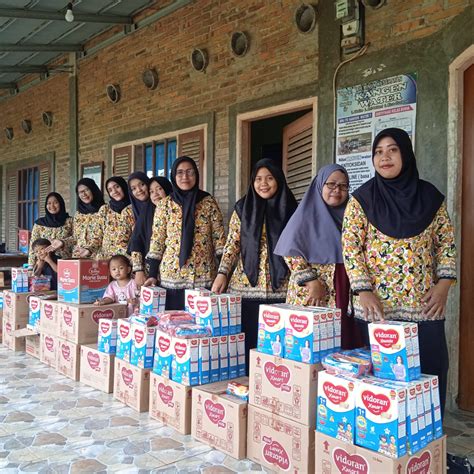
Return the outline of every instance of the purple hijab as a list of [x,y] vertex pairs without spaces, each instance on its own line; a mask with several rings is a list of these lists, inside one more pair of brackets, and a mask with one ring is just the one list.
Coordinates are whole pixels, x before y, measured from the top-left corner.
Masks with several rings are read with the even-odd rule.
[[282,256],[299,256],[304,258],[308,263],[317,264],[343,263],[341,240],[342,221],[347,202],[337,207],[331,207],[326,204],[322,196],[323,187],[330,175],[336,171],[342,171],[349,180],[345,167],[335,164],[331,164],[321,168],[309,187],[297,209],[282,232],[274,252]]

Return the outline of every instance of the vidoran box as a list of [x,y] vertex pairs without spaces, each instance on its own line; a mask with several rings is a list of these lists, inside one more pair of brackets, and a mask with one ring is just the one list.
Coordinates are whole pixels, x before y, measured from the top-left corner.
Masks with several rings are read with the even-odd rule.
[[114,390],[114,397],[128,406],[139,412],[148,411],[149,407],[150,375],[150,369],[142,369],[132,365],[120,359],[116,358],[115,363]]
[[58,338],[57,359],[57,371],[60,373],[73,380],[78,381],[80,377],[80,345]]
[[80,351],[81,355],[80,372],[80,381],[85,384],[107,393],[113,393],[114,371],[114,362],[115,358],[113,354],[109,354],[103,353],[97,350],[97,346],[93,344],[94,345],[82,345]]
[[285,348],[284,344],[285,332],[285,327],[286,323],[285,318],[285,311],[278,305],[260,305],[259,310],[258,340],[257,345],[258,351],[264,353],[281,357],[285,356]]
[[158,287],[148,287],[142,286],[140,296],[140,313],[146,315],[154,315],[165,310],[166,298],[166,289]]
[[57,368],[57,355],[59,340],[57,336],[49,335],[45,333],[41,333],[40,344],[40,361],[50,366],[55,369]]

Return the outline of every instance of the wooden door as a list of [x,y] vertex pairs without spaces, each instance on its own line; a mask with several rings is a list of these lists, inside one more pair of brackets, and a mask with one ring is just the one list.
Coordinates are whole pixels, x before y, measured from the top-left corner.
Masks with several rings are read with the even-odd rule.
[[460,318],[459,380],[459,396],[458,403],[461,409],[474,411],[474,352],[472,348],[474,337],[474,319],[472,315],[474,304],[474,199],[474,65],[472,65],[464,73],[463,137],[462,191],[462,224],[461,247],[460,289],[461,295]]
[[307,189],[312,179],[312,159],[313,137],[313,112],[311,111],[284,127],[283,132],[283,169],[287,179],[288,185],[293,192],[297,200],[300,201]]

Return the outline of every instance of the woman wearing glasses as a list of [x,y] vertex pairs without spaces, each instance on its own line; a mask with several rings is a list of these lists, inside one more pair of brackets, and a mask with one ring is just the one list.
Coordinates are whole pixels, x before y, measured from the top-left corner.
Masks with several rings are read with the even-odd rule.
[[282,170],[270,159],[264,159],[257,162],[251,176],[251,182],[247,194],[236,203],[229,225],[229,233],[217,276],[212,287],[213,292],[222,293],[229,284],[229,292],[242,296],[242,329],[246,336],[246,353],[248,358],[249,350],[257,346],[259,304],[285,302],[289,272],[284,259],[274,254],[274,249],[282,230],[297,207],[297,202],[287,184]]
[[360,323],[367,341],[367,323],[383,319],[392,320],[413,321],[418,323],[421,366],[422,373],[437,375],[439,380],[441,404],[444,409],[447,383],[448,355],[444,324],[446,304],[450,286],[456,278],[456,254],[453,228],[449,218],[443,196],[435,186],[419,178],[416,162],[409,135],[401,129],[391,128],[378,133],[373,143],[372,158],[376,173],[374,177],[354,192],[348,204],[344,218],[342,239],[344,260],[353,291],[357,295],[354,300],[355,316]]
[[291,271],[288,288],[287,302],[291,304],[318,306],[335,306],[341,309],[342,319],[342,348],[348,349],[360,346],[361,342],[353,318],[349,318],[347,314],[350,290],[348,278],[343,263],[341,239],[341,233],[344,211],[348,201],[349,179],[346,171],[341,165],[331,164],[320,169],[307,191],[296,211],[281,234],[275,253],[284,256]]
[[225,242],[225,234],[221,212],[215,199],[209,194],[199,189],[199,171],[193,159],[183,155],[174,162],[171,172],[172,193],[161,201],[156,209],[153,224],[153,231],[147,259],[150,277],[145,284],[150,285],[156,284],[159,278],[162,287],[167,289],[166,309],[184,309],[184,290],[203,287],[210,288],[217,272],[217,258],[221,256]]

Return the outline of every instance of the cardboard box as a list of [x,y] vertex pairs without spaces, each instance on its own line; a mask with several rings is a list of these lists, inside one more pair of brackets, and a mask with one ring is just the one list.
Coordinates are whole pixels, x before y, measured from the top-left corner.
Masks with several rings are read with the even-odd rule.
[[41,333],[40,338],[40,361],[56,369],[57,365],[57,354],[59,342],[59,338],[57,336]]
[[419,452],[413,455],[407,455],[397,460],[372,451],[341,441],[316,431],[315,438],[315,472],[324,474],[328,473],[379,474],[446,474],[446,437],[434,441]]
[[102,298],[105,290],[109,282],[109,273],[108,262],[105,260],[98,260],[78,259],[66,260],[60,259],[57,264],[58,268],[58,300],[68,303],[79,304],[94,303],[98,298]]
[[142,369],[128,363],[116,357],[115,362],[114,390],[113,393],[115,398],[139,412],[148,411],[149,407],[150,373],[150,369]]
[[19,229],[18,234],[18,248],[19,252],[26,254],[28,254],[31,235],[31,231],[24,229]]
[[113,393],[114,369],[114,364],[115,356],[112,354],[106,354],[99,351],[98,352],[96,344],[90,345],[81,345],[80,350],[80,356],[81,360],[80,365],[80,381],[85,384],[107,393]]
[[114,354],[116,353],[117,335],[117,320],[104,319],[100,319],[98,323],[98,336],[97,347],[99,351],[106,353]]
[[115,319],[124,318],[128,316],[127,305],[123,304],[114,304],[101,306],[97,306],[93,304],[80,304],[82,305],[60,303],[59,308],[59,336],[64,339],[79,344],[97,342],[98,336],[98,323],[99,319]]
[[263,466],[278,472],[305,473],[314,473],[314,430],[289,419],[268,412],[259,408],[249,405],[248,416],[248,428],[247,457]]
[[140,292],[140,304],[139,308],[140,314],[149,315],[155,315],[157,313],[165,311],[166,299],[166,289],[158,287],[148,287],[142,286]]
[[250,394],[249,403],[255,406],[290,419],[314,429],[316,420],[317,387],[318,373],[323,367],[319,364],[307,364],[277,357],[251,350],[250,355]]
[[24,293],[28,292],[28,269],[21,267],[11,267],[11,290],[16,293]]
[[78,381],[80,377],[80,345],[58,338],[57,363],[57,371],[60,373],[73,380]]
[[151,369],[153,368],[153,361],[155,342],[156,327],[147,327],[146,325],[138,323],[132,323],[131,327],[132,335],[132,342],[130,356],[130,363],[137,366],[137,367]]
[[3,315],[5,319],[11,322],[15,322],[15,325],[19,323],[23,325],[23,328],[27,324],[29,315],[29,311],[28,296],[32,295],[32,293],[16,293],[9,290],[4,290],[4,302]]
[[[200,441],[213,447],[237,459],[242,459],[246,457],[247,417],[247,402],[226,393],[228,381],[224,381],[193,388],[192,417],[192,436]],[[242,378],[235,381],[242,383],[248,383],[248,378]]]
[[3,345],[9,349],[13,351],[25,351],[25,338],[16,338],[14,332],[22,327],[21,325],[16,325],[5,318],[3,318],[2,329],[2,333]]
[[40,359],[40,335],[38,334],[36,335],[26,336],[25,339],[25,352],[35,358]]
[[125,319],[120,319],[117,323],[117,334],[116,353],[116,357],[128,362],[130,361],[132,338],[131,324],[129,320],[124,318]]
[[41,304],[41,300],[42,299],[37,296],[30,296],[28,301],[29,305],[29,315],[28,324],[34,327],[39,327],[40,316],[41,314],[40,308]]
[[55,336],[59,336],[59,323],[58,316],[60,305],[58,301],[50,300],[40,300],[40,314],[39,327],[41,332],[44,332]]
[[172,427],[182,434],[187,435],[191,433],[191,417],[192,399],[191,395],[192,391],[191,387],[182,385],[173,381],[168,378],[152,373],[150,381],[150,399],[149,403],[150,413],[150,417],[158,420]]

